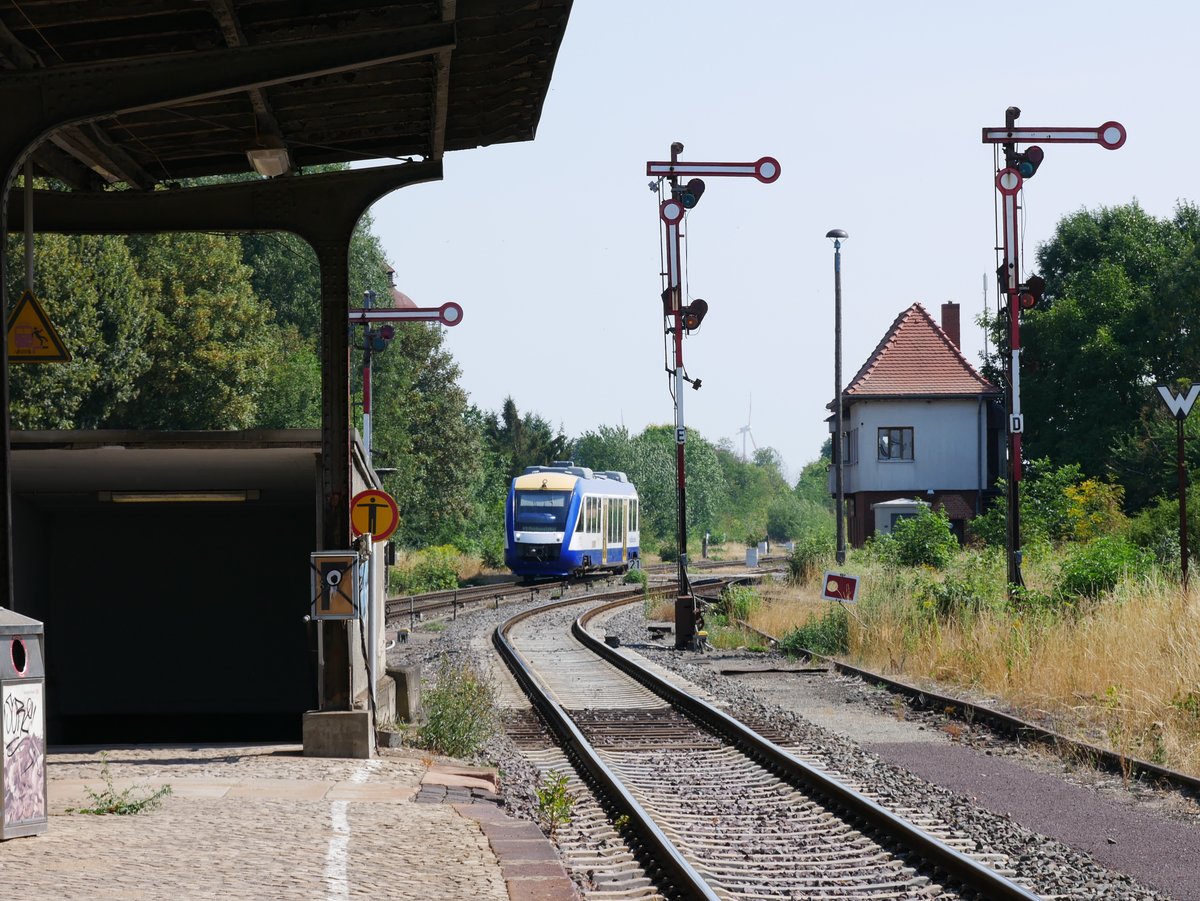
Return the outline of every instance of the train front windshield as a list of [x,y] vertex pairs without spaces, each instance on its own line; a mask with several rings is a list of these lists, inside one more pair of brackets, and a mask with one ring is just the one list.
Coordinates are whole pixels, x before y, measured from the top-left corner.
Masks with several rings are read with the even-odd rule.
[[514,503],[514,531],[525,531],[561,532],[565,530],[567,516],[570,504],[571,492],[567,491],[516,491]]

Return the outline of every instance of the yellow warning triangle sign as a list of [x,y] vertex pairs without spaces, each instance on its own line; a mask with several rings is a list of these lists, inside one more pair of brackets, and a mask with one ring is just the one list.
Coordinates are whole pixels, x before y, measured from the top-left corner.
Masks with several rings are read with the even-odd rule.
[[71,360],[71,356],[37,298],[31,290],[25,290],[7,319],[7,350],[10,363],[45,362],[67,362]]

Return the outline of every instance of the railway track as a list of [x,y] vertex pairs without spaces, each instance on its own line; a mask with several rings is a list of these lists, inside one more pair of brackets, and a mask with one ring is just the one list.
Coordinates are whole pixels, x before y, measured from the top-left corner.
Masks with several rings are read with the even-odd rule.
[[936,898],[1030,899],[1037,897],[1001,872],[1008,862],[998,855],[968,856],[970,841],[918,811],[892,811],[851,784],[803,759],[804,749],[785,749],[772,740],[771,723],[743,723],[706,701],[684,693],[649,668],[587,630],[590,618],[642,597],[640,591],[594,608],[575,620],[580,601],[560,601],[515,616],[496,630],[492,641],[558,741],[556,746],[535,729],[509,731],[540,766],[562,772],[569,760],[576,782],[585,781],[597,800],[588,800],[586,822],[602,833],[576,828],[566,835],[565,858],[572,865],[571,843],[593,855],[579,879],[590,898],[614,897],[617,884],[628,888],[620,897],[917,899]]
[[520,586],[515,580],[392,598],[385,600],[385,618],[390,623],[408,617],[411,624],[429,615],[455,614],[462,608],[491,604],[497,607],[501,601],[522,600],[564,594],[569,586],[568,582],[548,582],[530,586]]
[[[537,582],[531,585],[521,585],[515,577],[496,583],[390,598],[385,601],[385,618],[388,623],[401,622],[407,616],[410,627],[420,620],[430,616],[456,615],[461,610],[488,604],[498,609],[500,603],[556,597],[564,597],[581,586],[588,587],[600,583],[611,586],[617,574],[598,574],[581,578]],[[735,561],[718,561],[704,560],[689,564],[689,572],[696,571],[702,572],[742,565]],[[647,572],[657,575],[675,574],[676,564],[653,564],[645,568]],[[787,559],[782,557],[763,557],[760,562],[760,571],[782,564]]]

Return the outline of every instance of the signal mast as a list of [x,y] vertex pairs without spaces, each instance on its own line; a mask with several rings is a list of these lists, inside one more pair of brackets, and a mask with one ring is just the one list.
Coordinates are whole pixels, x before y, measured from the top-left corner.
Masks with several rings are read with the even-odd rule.
[[1020,314],[1036,308],[1042,303],[1046,285],[1044,279],[1033,273],[1021,280],[1017,212],[1020,206],[1018,198],[1025,181],[1038,171],[1046,155],[1040,145],[1033,144],[1018,152],[1018,143],[1095,143],[1111,151],[1120,148],[1126,141],[1126,130],[1119,122],[1109,121],[1095,128],[1079,127],[1037,128],[1018,127],[1014,124],[1022,111],[1013,105],[1006,110],[1004,128],[982,128],[982,142],[1002,145],[1005,165],[995,174],[995,185],[1001,196],[1003,244],[1003,261],[997,271],[999,295],[1007,298],[1008,355],[1004,357],[1005,374],[1009,389],[1006,393],[1009,451],[1008,455],[1007,528],[1008,583],[1011,588],[1023,585],[1021,572],[1019,485],[1022,478],[1022,437],[1024,422],[1020,401]]
[[[677,469],[678,591],[675,606],[676,650],[694,647],[698,613],[687,576],[687,537],[685,465],[686,427],[684,417],[684,382],[699,390],[702,380],[688,378],[683,361],[683,335],[699,328],[708,311],[708,303],[701,298],[684,305],[681,284],[681,227],[685,214],[696,206],[705,189],[704,177],[752,177],[767,185],[776,181],[781,171],[778,161],[771,157],[764,157],[755,162],[740,163],[720,162],[680,162],[677,156],[684,150],[682,142],[673,142],[670,161],[648,161],[645,174],[656,177],[650,184],[651,190],[658,191],[664,178],[671,188],[668,196],[660,202],[659,215],[663,224],[666,266],[666,286],[662,292],[663,312],[666,321],[665,334],[671,337],[668,369],[675,410],[675,436]],[[681,178],[689,178],[685,185],[679,184]]]

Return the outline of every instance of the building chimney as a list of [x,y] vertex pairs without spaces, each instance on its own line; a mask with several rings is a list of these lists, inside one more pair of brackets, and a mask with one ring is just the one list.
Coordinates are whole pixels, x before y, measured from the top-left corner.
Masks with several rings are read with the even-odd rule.
[[942,304],[941,311],[941,327],[956,348],[960,348],[960,311],[959,304],[954,302],[947,302]]

